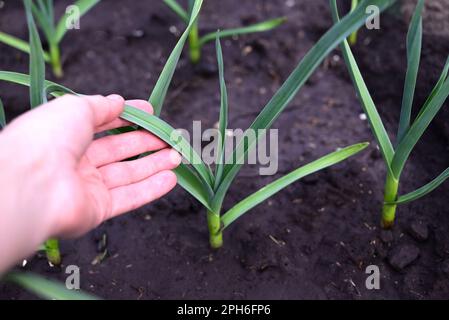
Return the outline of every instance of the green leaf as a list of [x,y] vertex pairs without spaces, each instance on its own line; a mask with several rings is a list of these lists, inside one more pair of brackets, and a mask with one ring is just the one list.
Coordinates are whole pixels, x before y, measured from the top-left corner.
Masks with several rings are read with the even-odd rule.
[[160,115],[167,92],[175,71],[185,43],[189,35],[190,31],[196,20],[199,14],[203,1],[204,0],[195,0],[188,26],[182,35],[168,59],[154,88],[148,101],[153,105],[155,115],[158,116]]
[[432,181],[424,186],[412,192],[405,195],[400,196],[396,202],[394,203],[397,204],[404,204],[418,199],[423,197],[431,192],[441,185],[445,180],[449,178],[449,169],[448,167],[445,171]]
[[182,164],[174,170],[177,177],[177,181],[179,185],[194,197],[206,208],[210,211],[210,201],[212,189],[199,178],[187,165]]
[[[257,134],[255,139],[245,134],[241,143],[245,143],[244,148],[237,146],[236,150],[245,150],[244,154],[238,154],[234,153],[233,159],[237,159],[236,163],[225,165],[224,177],[213,201],[213,208],[217,213],[221,207],[224,197],[233,180],[241,168],[244,158],[260,137],[259,129],[268,129],[295,96],[307,80],[329,53],[342,41],[351,33],[364,24],[367,17],[366,10],[367,6],[376,4],[381,12],[395,2],[395,0],[363,0],[355,10],[330,29],[312,48],[301,61],[286,81],[268,103],[250,127]],[[248,141],[247,145],[244,140]]]
[[217,156],[216,161],[216,175],[214,189],[217,189],[222,178],[224,166],[225,145],[226,137],[226,133],[228,122],[228,98],[226,84],[224,74],[224,66],[222,49],[219,36],[217,31],[216,44],[216,50],[219,73],[220,88],[221,102],[220,108],[219,127],[219,139]]
[[411,115],[417,78],[419,69],[422,44],[422,12],[424,4],[424,0],[419,0],[412,18],[407,37],[407,69],[402,104],[397,140],[398,145],[410,127]]
[[420,111],[417,117],[421,115],[424,110],[426,110],[427,106],[434,97],[441,89],[445,81],[448,76],[449,68],[449,55],[439,79],[433,89]]
[[[31,81],[31,77],[29,75],[20,73],[5,71],[0,71],[0,81],[5,81],[22,85],[26,86],[30,86]],[[59,97],[67,93],[72,94],[76,94],[75,92],[63,86],[53,82],[46,80],[45,79],[44,86],[45,97],[48,93],[55,97]]]
[[125,106],[125,109],[121,116],[122,118],[139,126],[149,131],[157,136],[178,151],[184,158],[188,160],[202,179],[210,186],[213,184],[209,171],[199,155],[181,135],[173,135],[175,129],[159,118],[136,108],[129,106]]
[[[68,13],[66,12],[61,18],[58,23],[56,27],[56,32],[55,37],[56,43],[60,43],[68,30],[67,27],[67,22],[70,17],[70,12]],[[73,5],[77,6],[79,10],[80,16],[79,15],[80,18],[90,10],[97,4],[101,1],[99,0],[77,0]]]
[[[393,146],[371,96],[349,45],[345,39],[341,46],[342,53],[346,63],[349,72],[357,92],[358,96],[362,103],[362,107],[367,116],[367,117],[388,169],[391,170],[390,167],[391,162],[394,156],[394,151]],[[334,22],[339,22],[336,0],[331,0],[331,6]]]
[[428,103],[423,109],[410,128],[407,133],[401,141],[396,150],[396,152],[392,162],[392,169],[396,176],[399,177],[413,149],[423,134],[443,105],[449,94],[449,78],[445,80],[445,81],[438,92],[430,99]]
[[5,115],[4,106],[1,99],[0,100],[0,128],[2,128],[6,126],[6,119]]
[[[219,37],[222,38],[254,33],[265,32],[276,28],[285,22],[287,20],[286,16],[273,19],[269,20],[255,24],[244,27],[223,30],[218,33]],[[207,34],[201,38],[199,43],[201,47],[208,42],[213,41],[216,37],[216,32],[211,33]]]
[[31,83],[30,81],[30,102],[31,108],[33,108],[40,105],[46,101],[46,98],[44,90],[45,76],[45,62],[43,56],[43,51],[39,35],[36,27],[31,9],[32,0],[24,0],[29,33],[30,51],[30,67],[29,65]]
[[[18,38],[8,34],[1,32],[0,33],[0,42],[26,53],[30,54],[30,48],[29,44],[21,39]],[[50,59],[48,53],[44,52],[44,58],[47,63]]]
[[361,151],[367,147],[370,143],[361,143],[350,146],[327,155],[317,160],[297,169],[277,180],[269,184],[240,202],[222,216],[222,221],[223,229],[229,226],[234,221],[251,209],[291,184],[304,177],[311,174],[336,164],[344,160]]
[[186,10],[184,10],[180,4],[177,1],[173,0],[163,0],[166,5],[176,14],[182,19],[184,23],[188,24],[189,22],[189,15]]
[[46,38],[49,43],[54,43],[55,39],[54,40],[55,30],[54,25],[47,15],[46,10],[41,7],[36,5],[32,0],[31,2],[31,9],[33,14],[37,21],[37,23],[42,30]]
[[63,285],[54,281],[48,280],[40,276],[35,275],[30,273],[25,274],[21,273],[11,273],[6,276],[6,280],[17,284],[29,291],[33,293],[42,298],[52,300],[98,300],[98,298],[87,294],[80,291],[69,290]]

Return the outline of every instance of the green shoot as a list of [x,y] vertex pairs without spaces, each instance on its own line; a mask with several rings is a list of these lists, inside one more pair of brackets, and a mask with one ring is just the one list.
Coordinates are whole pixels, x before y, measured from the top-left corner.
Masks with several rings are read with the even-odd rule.
[[58,283],[30,273],[21,273],[13,272],[8,274],[5,278],[5,280],[19,285],[24,288],[40,297],[44,299],[53,300],[98,300],[98,298],[84,293],[80,291],[71,290],[67,289],[64,285]]
[[[71,19],[74,19],[70,12],[66,12],[60,19],[56,25],[55,21],[53,5],[53,0],[38,0],[37,3],[32,2],[31,5],[32,12],[37,21],[38,25],[43,32],[48,44],[48,51],[43,52],[43,59],[51,65],[54,75],[59,78],[63,76],[60,48],[60,44],[68,30]],[[0,31],[0,42],[19,50],[30,54],[32,49],[26,41]],[[79,18],[87,12],[101,0],[78,0],[72,4],[79,10]]]
[[[286,21],[286,17],[280,17],[244,27],[238,28],[227,29],[219,32],[219,37],[222,38],[248,34],[269,31],[278,27]],[[201,58],[201,53],[203,46],[209,42],[214,41],[216,36],[216,32],[209,33],[203,36],[200,36],[197,18],[189,32],[189,54],[191,62],[195,64],[199,62]],[[175,0],[163,0],[166,5],[185,23],[189,23],[193,5],[195,1],[193,0],[189,0],[188,5],[188,10],[186,10]]]
[[[234,206],[229,211],[222,213],[223,200],[239,171],[246,156],[255,146],[258,140],[262,137],[259,133],[259,129],[269,129],[312,74],[319,66],[328,54],[352,32],[361,26],[366,18],[365,10],[368,5],[375,4],[382,11],[396,1],[393,0],[364,0],[353,12],[336,24],[317,42],[300,62],[245,133],[244,138],[247,142],[237,146],[234,150],[234,162],[216,168],[215,173],[210,169],[182,136],[174,137],[175,130],[167,123],[156,116],[130,106],[125,107],[122,118],[154,134],[177,150],[190,164],[183,164],[175,171],[178,177],[178,183],[201,203],[206,207],[210,237],[210,245],[214,248],[221,247],[223,242],[223,230],[233,222],[254,207],[289,185],[308,175],[338,163],[361,151],[367,147],[366,143],[357,144],[334,152],[298,169],[268,185]],[[180,51],[189,31],[188,27],[170,56],[155,87],[162,96],[155,100],[160,112],[168,88],[179,58]],[[221,102],[220,119],[220,131],[225,130],[227,122],[228,113],[227,92],[224,79],[224,68],[219,36],[217,33],[216,39],[220,81]],[[30,85],[33,77],[16,73],[0,71],[0,79],[24,85]],[[65,92],[72,92],[68,89],[41,79],[45,93],[58,96]],[[193,5],[188,26],[191,26],[199,14],[203,0],[196,0]],[[251,129],[257,132],[256,137],[246,136]],[[219,157],[224,153],[223,144]]]
[[[401,174],[409,157],[415,146],[429,125],[443,105],[449,94],[449,58],[447,61],[440,78],[415,119],[411,124],[411,113],[420,57],[422,32],[422,12],[425,0],[419,0],[412,18],[407,37],[407,52],[408,62],[398,134],[395,149],[389,138],[375,105],[361,74],[356,61],[346,40],[341,46],[344,58],[363,108],[367,116],[385,162],[387,173],[384,196],[384,204],[382,212],[382,226],[387,229],[393,226],[396,214],[397,205],[410,202],[419,199],[434,190],[449,177],[449,170],[445,170],[442,174],[426,185],[406,195],[398,196]],[[331,0],[332,11],[335,23],[339,22],[336,0]]]
[[[358,31],[356,31],[352,33],[348,39],[350,45],[353,46],[357,43]],[[357,0],[351,0],[351,13],[357,6],[359,1]]]

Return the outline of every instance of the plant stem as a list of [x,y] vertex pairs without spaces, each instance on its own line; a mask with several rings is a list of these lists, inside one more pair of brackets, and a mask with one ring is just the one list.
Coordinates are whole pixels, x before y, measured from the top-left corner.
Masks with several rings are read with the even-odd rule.
[[385,187],[384,202],[382,213],[382,222],[381,224],[384,229],[389,229],[393,226],[394,222],[397,205],[395,204],[387,204],[397,200],[398,189],[399,185],[399,181],[389,172],[387,175]]
[[58,239],[53,238],[48,240],[44,243],[47,258],[50,263],[56,266],[61,264],[61,257],[59,247],[59,243]]
[[190,58],[191,62],[195,64],[199,62],[201,57],[201,47],[199,39],[199,35],[198,24],[199,23],[195,22],[190,32],[189,37],[189,48]]
[[[358,32],[356,29],[349,37],[349,44],[352,46],[356,44],[357,42],[357,36]],[[358,0],[352,0],[351,5],[351,12],[355,10],[358,4]]]
[[49,45],[50,55],[50,63],[52,67],[53,73],[57,78],[61,78],[63,76],[63,72],[61,63],[60,50],[58,45],[56,44],[51,44]]
[[223,246],[223,240],[221,226],[221,222],[220,215],[214,213],[208,210],[207,215],[208,223],[210,238],[210,244],[213,249],[217,249]]

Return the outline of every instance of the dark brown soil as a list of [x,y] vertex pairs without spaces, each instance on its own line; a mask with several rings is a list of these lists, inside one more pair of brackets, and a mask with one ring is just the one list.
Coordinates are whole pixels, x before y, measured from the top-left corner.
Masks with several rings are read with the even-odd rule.
[[[302,90],[273,127],[280,129],[280,175],[340,147],[362,141],[373,141],[369,150],[344,163],[299,182],[252,210],[225,232],[225,246],[217,252],[209,248],[204,209],[180,187],[163,199],[123,217],[108,222],[83,238],[63,243],[64,265],[74,264],[81,267],[83,289],[104,298],[139,299],[449,299],[449,218],[446,197],[449,191],[448,182],[424,199],[399,208],[397,224],[391,234],[378,229],[385,170],[367,123],[360,119],[361,109],[339,53],[335,51]],[[129,98],[146,98],[177,38],[169,29],[183,29],[182,23],[159,1],[129,1],[105,0],[82,20],[81,30],[69,33],[62,46],[65,72],[62,83],[79,92],[108,94],[118,92]],[[230,96],[231,128],[246,128],[300,59],[331,24],[328,0],[257,0],[229,0],[225,1],[206,1],[201,21],[202,30],[210,31],[283,15],[288,16],[289,22],[273,32],[224,41],[226,73]],[[408,21],[397,7],[382,15],[380,31],[362,31],[355,52],[390,133],[396,131],[405,67],[405,37]],[[214,49],[212,45],[206,47],[201,65],[194,69],[183,56],[162,117],[177,127],[190,128],[192,120],[203,120],[203,126],[213,126],[218,117],[219,101]],[[440,125],[435,124],[425,135],[410,160],[403,179],[402,192],[407,192],[424,184],[449,165],[448,142]],[[431,19],[426,16],[422,71],[418,87],[418,102],[422,102],[437,78],[449,51],[448,30],[433,32]],[[225,203],[227,208],[276,177],[260,178],[254,168],[246,167],[233,185]],[[27,38],[22,9],[16,1],[7,1],[0,11],[0,30]],[[26,89],[1,83],[0,94],[11,117],[25,110],[28,103]],[[27,72],[27,56],[1,44],[0,69]],[[45,258],[35,257],[25,269],[64,281],[64,272],[48,268]],[[372,264],[380,266],[381,290],[366,290],[365,267]],[[0,284],[0,299],[20,299],[33,297],[16,286]],[[91,264],[97,253],[97,239],[107,233],[109,256],[100,265]],[[441,113],[436,121],[443,123],[445,119]],[[423,241],[426,229],[429,236]]]

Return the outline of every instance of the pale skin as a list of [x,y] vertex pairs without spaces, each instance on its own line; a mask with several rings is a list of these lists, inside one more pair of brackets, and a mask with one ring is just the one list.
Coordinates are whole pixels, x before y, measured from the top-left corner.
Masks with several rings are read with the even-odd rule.
[[[22,259],[34,253],[45,240],[51,237],[79,237],[107,220],[140,207],[161,197],[174,188],[177,182],[173,171],[181,162],[181,156],[149,132],[139,131],[94,139],[94,134],[129,124],[119,118],[126,101],[119,95],[78,97],[67,95],[30,111],[11,122],[0,134],[0,274]],[[126,103],[151,113],[153,108],[145,100],[131,100]],[[154,153],[138,160],[122,161],[149,151]]]

